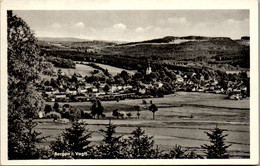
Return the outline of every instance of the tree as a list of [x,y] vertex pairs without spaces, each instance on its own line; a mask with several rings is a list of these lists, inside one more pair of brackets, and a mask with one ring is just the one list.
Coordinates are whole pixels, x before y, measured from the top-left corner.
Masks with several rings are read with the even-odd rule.
[[78,81],[76,73],[75,73],[72,75],[71,82],[77,83]]
[[132,79],[136,81],[141,81],[143,79],[143,75],[139,72],[136,72],[133,76],[133,78]]
[[151,135],[150,137],[146,135],[145,136],[145,131],[144,131],[139,127],[130,134],[133,136],[129,136],[127,146],[128,144],[128,152],[130,156],[128,157],[135,159],[141,159],[154,158],[155,154],[155,150],[153,149],[154,143],[153,138]]
[[184,149],[179,145],[175,145],[172,150],[169,151],[169,153],[165,153],[163,156],[163,158],[172,159],[194,159],[203,158],[199,155],[198,155],[193,151],[189,151],[188,149]]
[[91,136],[92,133],[88,132],[85,125],[84,124],[79,122],[80,121],[77,121],[73,122],[71,127],[66,129],[55,141],[51,142],[51,143],[50,147],[53,153],[52,157],[56,158],[55,156],[55,152],[58,153],[69,153],[70,155],[65,157],[70,157],[75,159],[82,158],[91,158],[92,154],[93,154],[92,147],[93,146],[90,146],[91,141],[87,140],[92,137]]
[[[17,119],[11,122],[15,124],[10,126],[14,127],[14,126],[18,128],[10,128],[9,126],[8,141],[8,159],[38,159],[42,158],[47,157],[47,151],[43,148],[38,146],[39,143],[46,139],[46,137],[41,136],[41,132],[37,132],[33,129],[37,126],[37,123],[32,121],[32,119],[26,120],[21,120]],[[12,138],[12,140],[9,139]]]
[[156,105],[155,104],[151,104],[151,107],[150,105],[149,109],[153,114],[153,119],[155,119],[155,112],[159,110],[158,109]]
[[116,130],[116,126],[114,125],[109,121],[109,123],[105,130],[101,129],[100,131],[105,134],[104,137],[104,138],[99,146],[98,145],[95,151],[96,151],[96,157],[104,159],[112,159],[121,158],[125,158],[124,154],[122,151],[126,145],[125,145],[123,141],[121,140],[122,136],[114,136],[115,132],[116,134],[115,128]]
[[227,134],[223,135],[223,130],[217,127],[215,127],[213,131],[211,133],[207,132],[205,132],[209,138],[211,143],[212,144],[208,145],[205,144],[201,146],[201,147],[206,150],[205,155],[206,153],[207,158],[212,159],[218,159],[222,158],[226,159],[229,158],[229,155],[227,151],[227,148],[231,146],[231,144],[229,145],[227,145],[223,142],[225,141],[225,137],[229,135]]
[[50,82],[50,86],[52,86],[54,88],[58,88],[59,86],[57,82],[54,78],[51,78]]
[[119,114],[118,109],[117,109],[113,110],[113,111],[112,115],[118,118],[116,119],[119,119]]
[[57,112],[59,112],[59,107],[60,107],[58,102],[55,102],[53,106],[53,110]]
[[142,101],[142,104],[147,105],[147,102],[144,98]]
[[52,111],[52,109],[51,105],[47,105],[49,104],[45,105],[44,111],[46,114]]
[[115,78],[115,83],[119,85],[124,85],[125,83],[124,79],[120,77],[116,79]]
[[[7,11],[7,26],[8,56],[8,159],[31,159],[42,158],[42,152],[44,150],[36,145],[42,140],[39,133],[36,132],[32,129],[38,124],[31,121],[25,120],[29,118],[34,118],[38,116],[38,112],[44,109],[44,102],[41,95],[37,92],[35,84],[39,78],[39,74],[43,71],[45,63],[44,58],[40,56],[40,50],[37,43],[37,40],[28,25],[20,18],[14,15],[12,11]],[[27,125],[31,123],[31,126]]]
[[124,81],[124,83],[127,84],[129,79],[130,79],[130,76],[128,72],[124,70],[122,70],[121,74],[120,72],[120,76]]
[[125,114],[129,117],[127,118],[129,118],[133,115],[130,113]]
[[108,85],[106,84],[103,89],[105,92],[107,94],[109,90],[110,89]]
[[91,113],[94,118],[95,118],[95,115],[97,115],[99,120],[99,117],[103,115],[104,108],[101,103],[100,100],[96,100],[93,104],[90,109],[91,109]]
[[137,113],[138,119],[139,119],[141,108],[140,110],[140,106],[136,105],[135,107],[134,105],[134,110],[138,112]]

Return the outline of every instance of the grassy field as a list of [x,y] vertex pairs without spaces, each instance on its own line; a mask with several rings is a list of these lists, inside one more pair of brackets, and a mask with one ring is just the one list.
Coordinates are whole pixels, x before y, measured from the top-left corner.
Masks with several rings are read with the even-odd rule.
[[133,74],[138,71],[133,70],[128,70],[116,67],[115,67],[108,65],[98,63],[94,63],[96,64],[103,68],[103,69],[107,69],[112,76],[118,75],[117,74],[122,72],[123,70],[127,71],[130,75],[135,75]]
[[81,64],[76,64],[76,69],[67,68],[55,68],[57,72],[59,70],[57,69],[62,69],[60,70],[68,76],[72,76],[75,73],[77,73],[81,75],[83,77],[87,76],[91,76],[91,72],[95,70],[95,68],[93,68],[93,67]]
[[[69,68],[63,68],[55,67],[56,73],[60,68],[63,73],[64,73],[68,76],[72,76],[74,73],[78,73],[79,74],[83,77],[87,76],[91,76],[91,72],[95,71],[93,70],[99,70],[84,64],[76,64],[76,68],[75,69]],[[109,73],[113,76],[117,75],[117,74],[122,72],[122,71],[126,69],[111,66],[109,65],[105,65],[105,64],[90,62],[96,64],[104,69],[108,69]],[[125,70],[131,75],[133,75],[136,71],[134,70]],[[80,62],[88,64],[86,63],[88,62],[79,61],[74,61],[76,62]]]
[[[240,101],[224,99],[225,95],[205,93],[197,93],[177,92],[176,94],[168,95],[163,98],[157,98],[147,99],[147,103],[151,101],[157,105],[159,109],[156,113],[156,119],[152,121],[152,113],[147,110],[148,104],[146,105],[142,104],[142,100],[124,100],[117,102],[113,101],[107,102],[101,102],[105,109],[106,119],[87,119],[83,120],[87,125],[88,131],[93,131],[92,140],[94,144],[100,142],[103,138],[98,130],[105,127],[108,123],[108,117],[112,118],[112,123],[118,126],[116,130],[118,135],[128,135],[138,126],[142,127],[148,135],[154,136],[155,143],[162,149],[167,150],[171,149],[176,144],[180,145],[184,147],[196,150],[198,153],[202,153],[200,145],[209,143],[207,136],[204,132],[212,129],[217,126],[228,131],[224,132],[228,134],[226,142],[233,145],[228,149],[232,158],[249,158],[249,147],[250,142],[249,135],[249,98]],[[36,128],[46,136],[49,135],[48,142],[44,144],[45,146],[66,128],[70,126],[69,124],[65,124],[55,123],[51,120],[38,120],[39,124]],[[111,112],[116,108],[120,111],[131,112],[132,114],[132,118],[116,119],[112,117]],[[90,111],[91,102],[83,102],[81,103],[69,103],[86,111]],[[137,119],[136,113],[133,109],[134,104],[141,106],[140,119]]]
[[[127,71],[130,75],[134,75],[135,73],[136,72],[138,71],[134,70],[129,70],[121,68],[116,67],[109,65],[99,63],[91,62],[92,63],[97,65],[103,68],[103,69],[107,69],[112,76],[118,75],[117,74],[122,72],[123,70]],[[77,69],[89,70],[93,70],[95,68],[90,67],[92,66],[84,65],[80,65],[80,67],[78,63],[77,65],[78,65],[78,68],[77,67],[76,65],[76,67]],[[73,61],[79,63],[88,64],[90,62],[77,61]],[[93,68],[91,69],[87,67],[89,67]],[[87,66],[85,67],[83,66]]]

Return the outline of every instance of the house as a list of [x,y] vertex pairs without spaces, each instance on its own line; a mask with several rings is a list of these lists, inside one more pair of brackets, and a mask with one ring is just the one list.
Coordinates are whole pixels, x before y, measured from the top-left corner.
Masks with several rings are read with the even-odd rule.
[[227,87],[226,94],[228,94],[234,90],[230,87],[228,89]]
[[160,89],[163,85],[163,83],[162,82],[158,82],[158,86]]
[[56,90],[51,93],[54,94],[54,95],[60,93],[59,90]]
[[39,111],[38,114],[39,119],[40,118],[44,118],[45,116],[45,112],[43,111]]
[[180,75],[176,75],[176,81],[179,82],[183,82],[184,80]]
[[100,92],[96,93],[96,96],[101,96],[107,94],[104,92]]
[[205,78],[202,74],[200,77],[200,81],[205,81]]
[[139,89],[139,93],[144,94],[145,94],[146,90],[147,89]]
[[211,84],[212,85],[217,85],[218,83],[219,82],[215,79]]
[[76,95],[77,94],[77,90],[73,88],[68,88],[66,91],[67,94]]
[[81,85],[83,86],[79,86],[77,90],[78,93],[86,93],[87,92],[87,88],[86,90],[85,86]]
[[64,102],[66,101],[66,94],[56,94],[55,97],[55,101],[59,101]]
[[123,89],[123,86],[117,86],[117,90],[119,90],[119,91]]
[[112,85],[111,88],[111,92],[113,93],[117,91],[117,86]]
[[229,99],[234,100],[241,100],[242,98],[242,96],[238,94],[232,94],[228,96]]
[[53,92],[51,91],[45,91],[45,94],[48,96],[52,96]]
[[201,87],[197,89],[197,92],[204,92],[205,91],[205,87]]
[[132,89],[134,87],[130,85],[126,85],[128,86],[125,86],[122,88],[127,89]]
[[217,89],[215,89],[215,93],[218,94],[224,93],[224,89],[222,87],[221,89],[219,88]]
[[86,83],[85,85],[85,89],[91,88],[92,86],[92,84]]
[[97,93],[99,90],[96,88],[92,88],[92,92]]

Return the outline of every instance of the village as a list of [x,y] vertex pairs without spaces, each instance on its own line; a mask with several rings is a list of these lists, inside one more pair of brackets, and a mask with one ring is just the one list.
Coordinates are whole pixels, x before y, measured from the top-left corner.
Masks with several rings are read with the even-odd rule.
[[189,73],[176,70],[170,71],[170,76],[168,71],[152,71],[150,64],[144,73],[137,72],[133,76],[124,70],[113,77],[108,71],[95,64],[91,63],[90,65],[98,69],[93,71],[91,76],[86,76],[84,77],[78,73],[74,73],[72,76],[68,76],[59,69],[57,73],[57,77],[51,78],[51,80],[43,80],[38,87],[46,101],[53,102],[77,102],[94,101],[98,99],[102,101],[117,101],[127,99],[137,99],[157,97],[163,97],[164,95],[174,93],[175,91],[198,92],[222,94],[227,95],[227,98],[238,100],[249,96],[249,90],[245,83],[245,79],[249,80],[249,75],[244,76],[244,81],[240,76],[241,72],[226,74],[226,80],[220,80],[215,77],[211,77],[207,76],[207,78],[201,73],[189,72]]

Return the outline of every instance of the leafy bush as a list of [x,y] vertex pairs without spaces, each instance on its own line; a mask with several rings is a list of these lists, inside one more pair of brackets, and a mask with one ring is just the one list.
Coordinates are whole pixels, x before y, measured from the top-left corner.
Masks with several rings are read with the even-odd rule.
[[69,121],[73,121],[72,122],[85,117],[89,117],[90,116],[86,113],[85,113],[81,110],[68,104],[64,104],[61,109],[60,112],[62,118],[65,118],[71,120]]
[[127,118],[129,118],[133,115],[130,113],[125,114],[129,117]]
[[51,105],[47,105],[49,104],[45,105],[44,111],[46,114],[50,112],[52,112],[52,109]]
[[51,62],[55,67],[70,68],[75,68],[75,64],[72,60],[68,59],[65,59],[57,57],[50,56],[46,56],[47,61]]
[[46,118],[50,119],[54,119],[52,120],[54,121],[61,118],[61,114],[57,112],[51,111],[53,112],[50,112],[46,114]]

